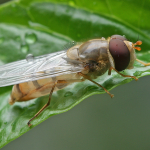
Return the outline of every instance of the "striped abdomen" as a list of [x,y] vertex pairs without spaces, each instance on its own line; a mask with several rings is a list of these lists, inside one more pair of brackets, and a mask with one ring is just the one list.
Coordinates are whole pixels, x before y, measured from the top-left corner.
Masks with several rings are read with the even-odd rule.
[[11,104],[11,105],[17,101],[18,102],[25,101],[46,95],[48,95],[50,92],[52,87],[57,80],[58,82],[54,90],[55,91],[59,90],[65,87],[71,83],[75,82],[79,82],[83,81],[78,74],[71,74],[69,75],[63,75],[52,78],[49,78],[37,80],[29,82],[22,83],[14,85],[12,91],[11,96],[10,94],[9,104]]

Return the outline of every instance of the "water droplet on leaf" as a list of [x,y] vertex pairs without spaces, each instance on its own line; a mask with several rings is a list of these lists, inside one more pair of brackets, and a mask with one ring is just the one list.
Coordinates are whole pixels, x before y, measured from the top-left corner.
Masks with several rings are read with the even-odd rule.
[[25,35],[25,39],[26,43],[31,44],[35,43],[37,39],[36,35],[33,33],[28,33]]
[[66,92],[64,95],[64,97],[72,96],[73,94],[73,93],[69,91],[70,92]]
[[142,74],[141,72],[137,71],[134,73],[134,76],[138,77],[139,76]]
[[99,88],[94,86],[93,86],[89,86],[85,88],[86,92],[93,90],[95,90]]
[[33,54],[28,54],[26,57],[27,62],[33,62],[34,58]]
[[21,50],[23,53],[27,53],[29,50],[29,46],[26,44],[22,44],[21,46]]

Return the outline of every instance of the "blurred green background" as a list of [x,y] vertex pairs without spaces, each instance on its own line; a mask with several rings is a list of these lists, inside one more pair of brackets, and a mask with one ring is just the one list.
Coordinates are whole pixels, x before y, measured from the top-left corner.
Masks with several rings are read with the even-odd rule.
[[[127,84],[122,85],[110,91],[116,96],[112,100],[107,94],[95,95],[90,97],[86,99],[76,106],[67,112],[52,117],[48,119],[20,137],[6,145],[2,150],[24,150],[31,149],[42,150],[40,149],[49,150],[92,150],[133,150],[149,150],[150,148],[150,98],[149,100],[150,94],[149,90],[150,88],[150,76],[145,76],[147,77],[140,78],[139,81],[133,81]],[[0,1],[1,3],[5,1]]]

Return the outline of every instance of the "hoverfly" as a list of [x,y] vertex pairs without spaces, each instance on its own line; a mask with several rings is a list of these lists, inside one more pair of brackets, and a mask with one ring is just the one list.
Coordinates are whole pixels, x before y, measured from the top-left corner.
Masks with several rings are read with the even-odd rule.
[[113,35],[107,39],[103,38],[99,39],[93,39],[83,43],[75,45],[67,50],[57,52],[40,56],[34,58],[32,54],[28,55],[26,59],[14,62],[0,66],[0,87],[6,86],[13,85],[12,92],[9,99],[9,104],[13,105],[12,104],[16,102],[26,101],[49,94],[49,98],[47,103],[30,119],[28,123],[29,128],[31,125],[31,121],[35,118],[46,108],[50,105],[51,98],[53,92],[61,89],[72,83],[77,82],[81,82],[87,79],[102,88],[113,98],[113,94],[109,93],[104,87],[93,80],[94,79],[102,75],[108,70],[108,75],[111,75],[111,70],[115,70],[119,74],[124,77],[129,77],[138,80],[135,76],[123,75],[120,71],[133,68],[133,64],[135,60],[142,64],[146,66],[150,64],[150,63],[145,63],[137,59],[135,54],[135,50],[141,50],[140,47],[136,47],[136,45],[141,45],[142,43],[140,40],[135,43],[128,41],[125,37],[118,35]]

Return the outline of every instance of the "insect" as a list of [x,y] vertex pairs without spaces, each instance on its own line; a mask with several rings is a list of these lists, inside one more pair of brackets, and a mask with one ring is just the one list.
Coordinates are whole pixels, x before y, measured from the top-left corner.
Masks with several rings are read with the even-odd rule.
[[53,92],[61,89],[72,83],[77,82],[81,82],[85,80],[88,80],[92,82],[102,88],[112,97],[115,96],[106,89],[101,85],[94,81],[97,77],[103,75],[107,70],[109,75],[111,75],[111,71],[114,70],[119,74],[124,77],[129,77],[138,80],[135,76],[125,75],[119,72],[120,71],[133,68],[133,64],[135,60],[144,65],[145,66],[150,65],[150,63],[145,63],[137,59],[135,54],[135,50],[141,50],[141,48],[135,46],[143,44],[140,40],[135,43],[128,41],[125,37],[118,35],[114,35],[106,39],[105,38],[97,39],[93,39],[83,43],[75,45],[72,47],[66,50],[40,56],[34,58],[33,55],[29,54],[26,59],[14,62],[0,66],[0,87],[6,86],[13,85],[12,92],[9,99],[9,104],[14,104],[15,102],[19,102],[26,101],[49,94],[49,98],[47,103],[30,119],[28,123],[29,128],[31,125],[31,121],[35,118],[46,108],[50,105],[51,98]]

